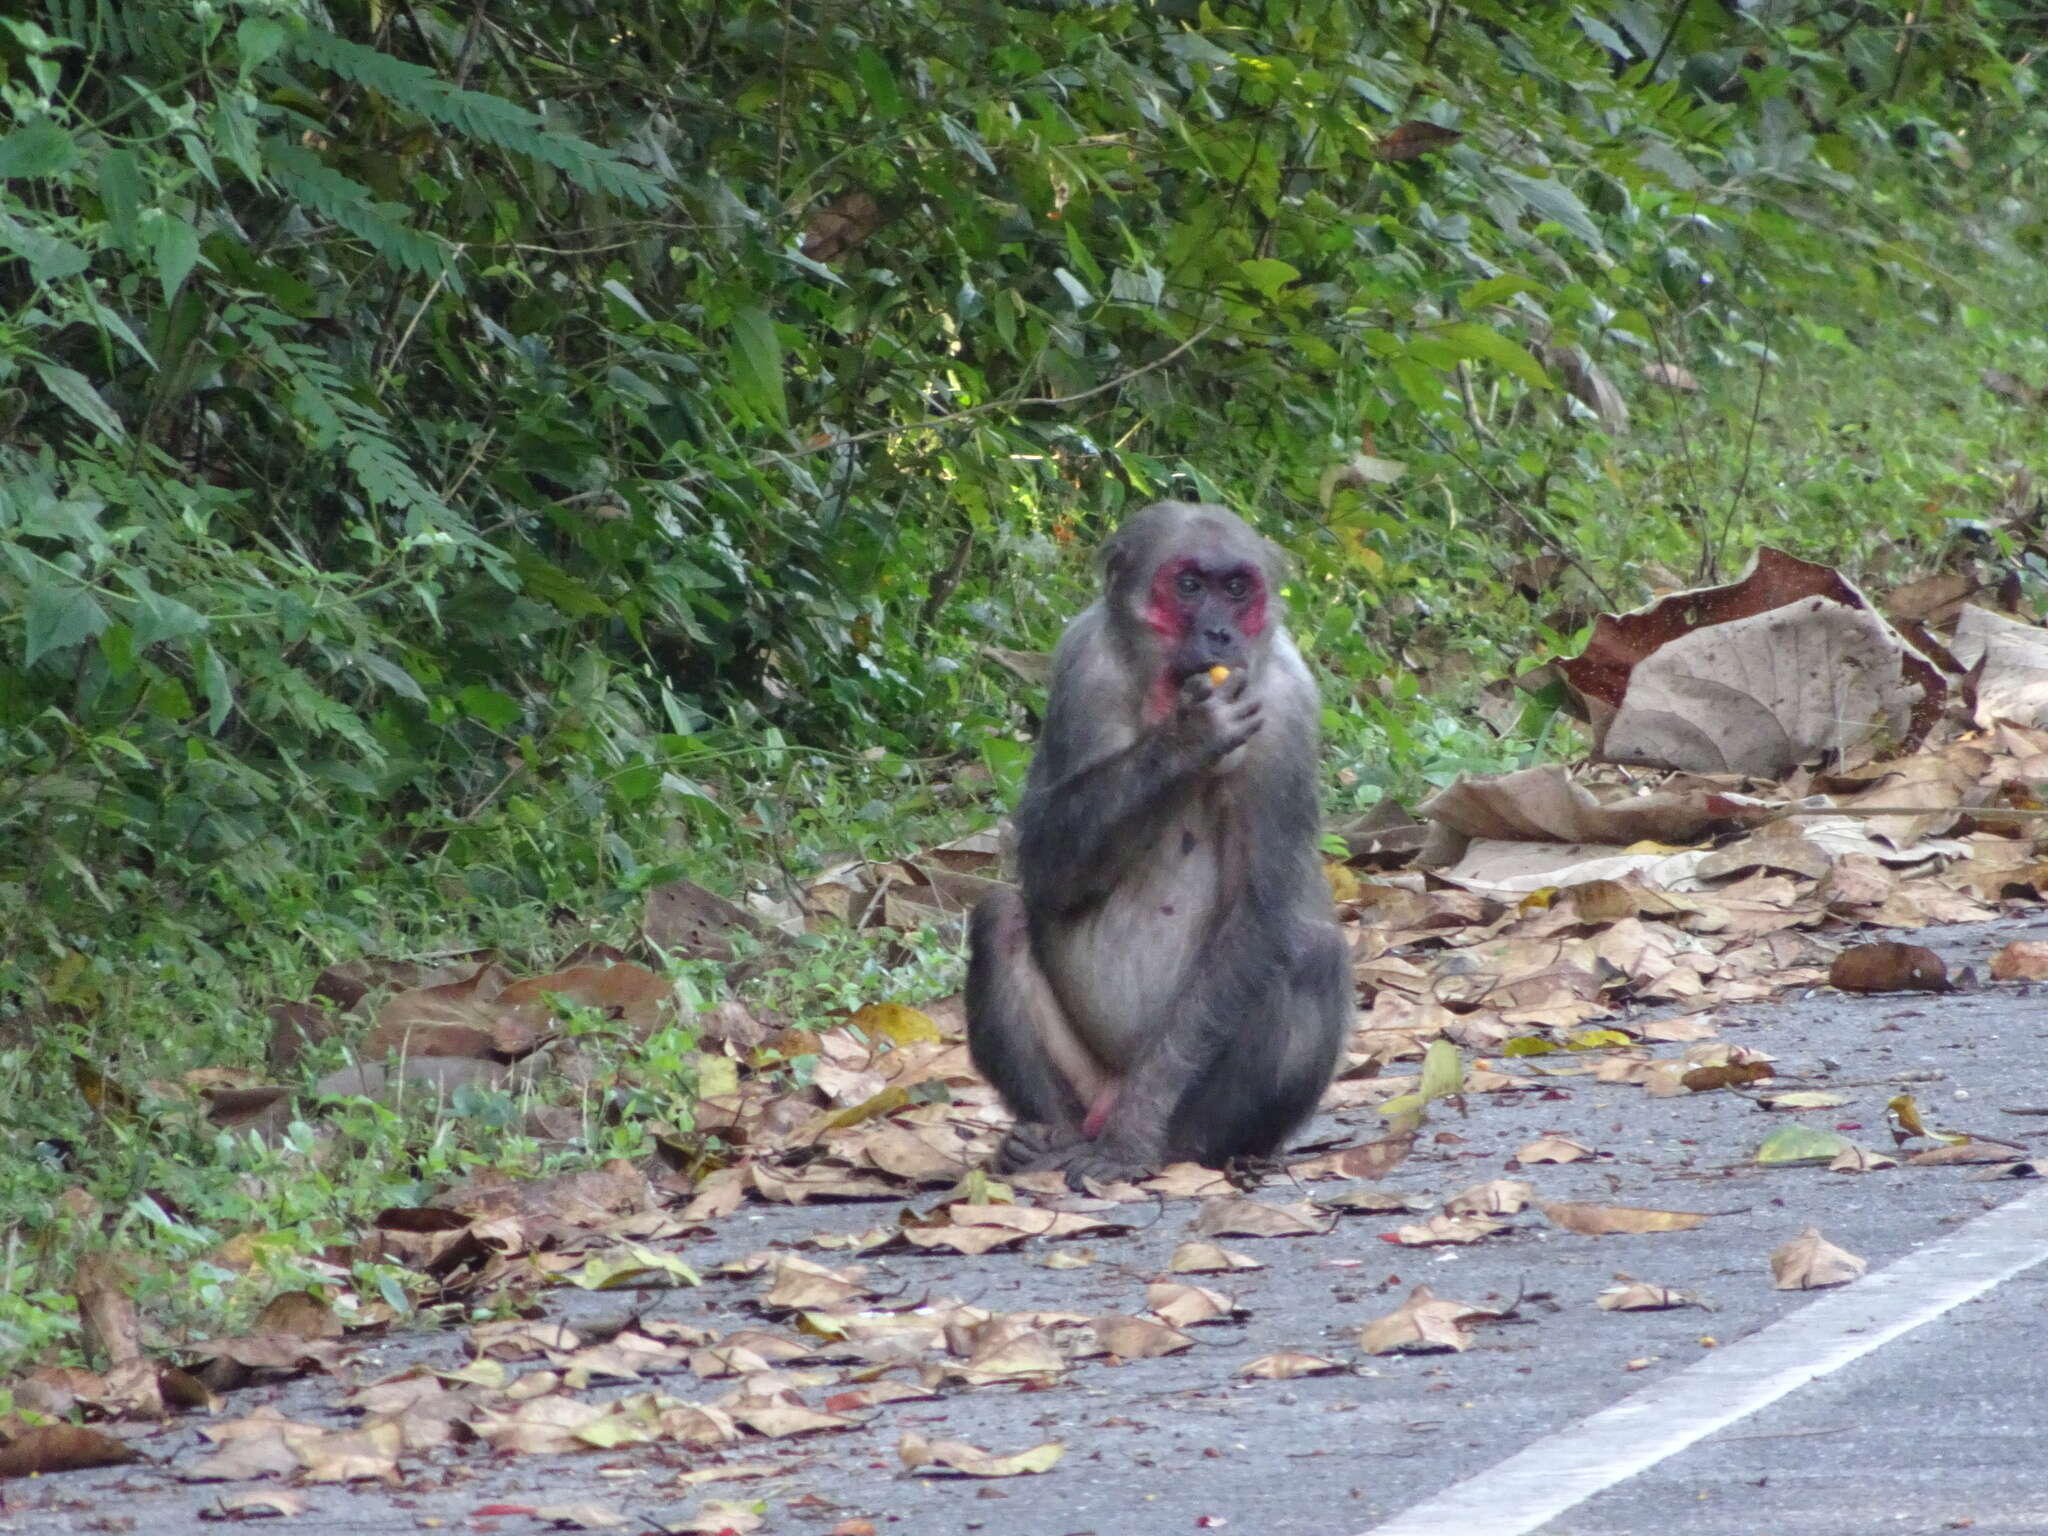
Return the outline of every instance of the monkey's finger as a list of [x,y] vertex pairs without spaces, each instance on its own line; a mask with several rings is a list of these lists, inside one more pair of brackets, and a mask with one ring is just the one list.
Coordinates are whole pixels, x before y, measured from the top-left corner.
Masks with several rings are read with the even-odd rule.
[[1263,720],[1254,719],[1219,740],[1215,757],[1221,758],[1243,746],[1258,733],[1264,724]]
[[1192,706],[1209,697],[1217,691],[1207,672],[1196,672],[1183,679],[1179,692],[1180,702],[1185,706]]

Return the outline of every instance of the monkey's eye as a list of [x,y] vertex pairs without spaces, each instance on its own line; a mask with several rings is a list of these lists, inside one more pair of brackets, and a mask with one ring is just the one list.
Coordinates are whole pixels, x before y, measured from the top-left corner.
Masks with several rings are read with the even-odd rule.
[[1235,574],[1226,579],[1223,585],[1226,593],[1233,600],[1243,599],[1251,588],[1248,580],[1243,574]]
[[1200,578],[1192,572],[1182,572],[1177,579],[1177,590],[1184,596],[1194,596],[1200,593],[1202,584]]

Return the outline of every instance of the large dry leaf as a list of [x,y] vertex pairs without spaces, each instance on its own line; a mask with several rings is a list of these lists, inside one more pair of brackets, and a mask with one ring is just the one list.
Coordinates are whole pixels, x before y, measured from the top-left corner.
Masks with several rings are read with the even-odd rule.
[[1198,1235],[1210,1237],[1223,1236],[1255,1237],[1323,1235],[1331,1229],[1332,1223],[1309,1206],[1298,1204],[1281,1207],[1271,1206],[1243,1197],[1220,1197],[1205,1200],[1191,1229]]
[[1867,1269],[1867,1261],[1827,1242],[1817,1228],[1810,1227],[1772,1252],[1769,1258],[1777,1289],[1813,1289],[1845,1284],[1860,1277]]
[[1585,1235],[1635,1234],[1689,1230],[1700,1225],[1708,1217],[1699,1213],[1568,1202],[1538,1203],[1538,1209],[1554,1224],[1566,1230]]
[[1275,1380],[1290,1380],[1305,1376],[1343,1373],[1349,1369],[1343,1363],[1325,1357],[1296,1351],[1282,1351],[1260,1357],[1238,1368],[1235,1374],[1248,1379]]
[[1174,1327],[1155,1320],[1125,1315],[1110,1315],[1095,1319],[1090,1325],[1099,1351],[1124,1360],[1154,1358],[1183,1351],[1192,1347],[1194,1340]]
[[2048,979],[2048,940],[2017,940],[2009,943],[1992,958],[1989,969],[1992,979],[2004,981]]
[[1925,947],[1885,941],[1854,946],[1838,955],[1830,968],[1829,983],[1841,990],[1862,993],[1902,991],[1949,991],[1946,967],[1940,956]]
[[1223,1273],[1264,1268],[1263,1262],[1249,1256],[1231,1251],[1216,1243],[1190,1240],[1177,1245],[1168,1261],[1168,1271],[1174,1273]]
[[1584,652],[1561,668],[1589,710],[1599,754],[1605,758],[1707,772],[1737,772],[1775,779],[1829,755],[1839,758],[1878,734],[1915,744],[1938,718],[1947,687],[1932,663],[1902,640],[1855,587],[1836,571],[1766,548],[1743,579],[1722,587],[1675,593],[1625,616],[1602,615]]
[[1369,1354],[1465,1350],[1472,1341],[1468,1325],[1500,1316],[1497,1310],[1460,1302],[1437,1299],[1430,1287],[1418,1284],[1397,1310],[1362,1327],[1358,1345]]
[[1402,1225],[1391,1236],[1393,1241],[1406,1246],[1464,1245],[1476,1242],[1506,1229],[1507,1223],[1482,1214],[1453,1214],[1442,1212],[1421,1223]]
[[999,1456],[957,1440],[929,1440],[914,1431],[905,1431],[899,1441],[899,1458],[906,1469],[925,1473],[948,1472],[970,1477],[999,1478],[1049,1471],[1065,1453],[1063,1445],[1051,1441],[1009,1456]]
[[67,1471],[124,1464],[138,1459],[139,1453],[133,1447],[98,1430],[80,1425],[54,1424],[22,1429],[0,1446],[0,1479],[37,1476]]
[[1443,1208],[1446,1215],[1512,1215],[1524,1209],[1534,1197],[1534,1186],[1525,1180],[1496,1179],[1463,1190],[1446,1201]]
[[1986,728],[2002,720],[2030,728],[2048,727],[2048,630],[2013,620],[1973,605],[1963,608],[1949,649],[1964,668],[1982,667],[1976,686],[1975,723]]
[[1229,1297],[1212,1289],[1187,1283],[1153,1282],[1147,1286],[1146,1309],[1178,1329],[1209,1323],[1228,1323],[1241,1320],[1248,1314]]
[[1577,844],[1609,845],[1611,852],[1643,840],[1672,845],[1689,843],[1732,818],[1727,808],[1712,809],[1704,792],[1622,797],[1604,805],[1590,790],[1572,780],[1563,765],[1547,765],[1481,778],[1462,776],[1418,807],[1418,814],[1474,839]]
[[641,931],[649,944],[674,957],[728,962],[736,958],[732,935],[737,933],[759,941],[771,936],[760,922],[742,908],[690,881],[678,880],[649,889]]
[[549,1013],[549,997],[559,998],[566,1007],[596,1011],[608,1020],[622,1024],[636,1038],[645,1038],[659,1025],[664,1010],[672,1004],[674,994],[670,984],[644,966],[628,962],[605,965],[586,964],[511,983],[493,1000],[498,1007],[525,1010],[532,1008]]
[[1597,1298],[1596,1305],[1603,1310],[1663,1310],[1707,1306],[1696,1292],[1624,1279],[1611,1286]]

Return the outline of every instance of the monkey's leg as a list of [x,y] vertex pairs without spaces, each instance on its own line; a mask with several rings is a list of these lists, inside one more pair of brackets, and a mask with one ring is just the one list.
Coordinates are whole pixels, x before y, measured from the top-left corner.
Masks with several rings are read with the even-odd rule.
[[1003,1172],[1063,1166],[1064,1154],[1085,1141],[1096,1127],[1083,1126],[1092,1106],[1106,1106],[1114,1087],[1108,1073],[1078,1037],[1032,952],[1024,903],[1017,893],[1002,890],[986,898],[976,909],[971,923],[966,1005],[969,1051],[976,1067],[992,1083],[1018,1120],[997,1153],[995,1167]]
[[1190,1087],[1174,1110],[1167,1137],[1170,1155],[1217,1168],[1234,1159],[1273,1157],[1314,1112],[1330,1081],[1354,1015],[1348,945],[1335,925],[1318,923],[1306,927],[1283,982],[1258,1018],[1244,1020],[1225,1049]]

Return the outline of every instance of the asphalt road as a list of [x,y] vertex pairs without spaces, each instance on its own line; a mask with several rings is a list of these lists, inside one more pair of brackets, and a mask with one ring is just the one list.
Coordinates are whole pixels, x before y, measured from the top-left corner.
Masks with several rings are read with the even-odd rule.
[[[1364,1532],[1727,1533],[2031,1532],[2048,1530],[2048,1456],[2036,1443],[2048,1403],[2048,1194],[2042,1181],[1981,1182],[1968,1167],[1837,1174],[1814,1168],[1758,1171],[1750,1155],[1783,1119],[1725,1092],[1665,1100],[1576,1077],[1556,1099],[1527,1094],[1473,1101],[1468,1118],[1434,1121],[1461,1139],[1427,1145],[1384,1182],[1435,1199],[1503,1173],[1515,1147],[1555,1130],[1612,1155],[1611,1160],[1518,1170],[1542,1196],[1713,1212],[1695,1231],[1637,1236],[1578,1237],[1525,1213],[1510,1232],[1467,1248],[1407,1249],[1381,1241],[1393,1218],[1353,1216],[1324,1237],[1227,1241],[1268,1267],[1203,1283],[1234,1292],[1249,1320],[1199,1329],[1193,1352],[1116,1366],[1084,1362],[1049,1390],[984,1389],[882,1408],[861,1431],[703,1452],[655,1447],[573,1457],[500,1458],[473,1446],[406,1463],[403,1486],[309,1487],[307,1512],[280,1525],[296,1535],[416,1529],[541,1531],[532,1516],[475,1514],[486,1505],[600,1501],[641,1531],[686,1518],[708,1497],[762,1499],[762,1531],[820,1533],[863,1516],[880,1532],[1151,1536],[1216,1528],[1280,1536],[1364,1536]],[[1886,1148],[1885,1099],[1910,1088],[1931,1120],[2048,1149],[2048,1121],[2002,1112],[2048,1105],[2048,1015],[2030,986],[1982,981],[1954,995],[1854,998],[1826,992],[1722,1012],[1721,1031],[1848,1092],[1850,1104],[1809,1117]],[[995,1308],[1133,1312],[1194,1213],[1176,1202],[1134,1235],[1095,1242],[1093,1267],[1048,1271],[1043,1253],[879,1260],[895,1288]],[[179,1480],[198,1452],[192,1420],[132,1432],[148,1463],[1,1486],[0,1532],[193,1531],[226,1488]],[[1484,1329],[1465,1354],[1360,1358],[1355,1333],[1421,1282],[1458,1301],[1519,1304],[1517,1321]],[[984,1482],[904,1475],[894,1449],[905,1428],[1007,1452],[1058,1439],[1067,1455],[1050,1474]],[[893,1206],[743,1211],[684,1255],[698,1265],[827,1230],[854,1230],[894,1216]],[[1767,1255],[1808,1225],[1870,1263],[1867,1277],[1839,1293],[1775,1291]],[[754,1325],[751,1282],[717,1281],[662,1296],[653,1311],[722,1329]],[[1601,1313],[1593,1300],[1617,1273],[1704,1293],[1716,1310]],[[1985,958],[2012,937],[2048,937],[2048,919],[1911,934],[1982,977]],[[1357,1360],[1357,1375],[1241,1382],[1236,1367],[1279,1348]],[[364,1351],[355,1372],[364,1381],[418,1360],[459,1363],[460,1337],[405,1335]],[[263,1405],[342,1426],[331,1381],[236,1393],[238,1415]],[[678,1471],[766,1460],[773,1477],[679,1489]],[[558,1293],[566,1315],[618,1309],[621,1298]],[[658,1385],[688,1399],[715,1396],[685,1374]],[[1718,1403],[1728,1418],[1702,1434],[1686,1426]],[[1874,1310],[1845,1322],[1838,1298],[1855,1294]]]

